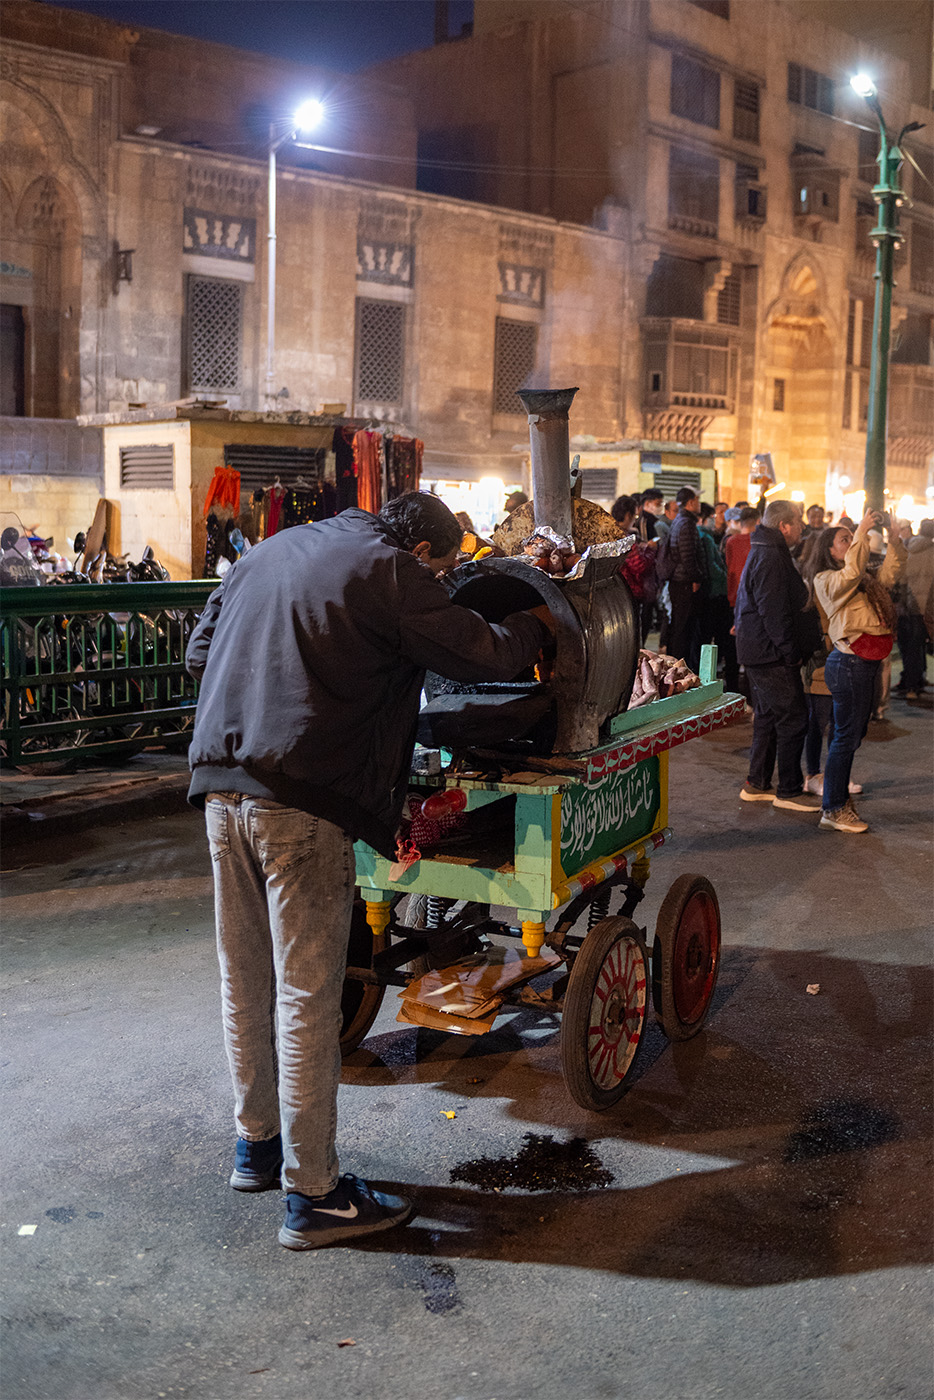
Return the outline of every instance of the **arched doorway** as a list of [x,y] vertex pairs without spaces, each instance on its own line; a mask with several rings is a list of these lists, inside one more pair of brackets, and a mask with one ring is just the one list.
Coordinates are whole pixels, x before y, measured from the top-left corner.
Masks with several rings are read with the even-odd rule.
[[40,111],[37,117],[16,100],[21,94],[13,87],[14,99],[0,102],[5,157],[4,168],[5,186],[0,201],[3,247],[2,301],[5,356],[3,366],[3,404],[28,417],[53,418],[75,417],[80,411],[80,329],[82,309],[82,236],[86,231],[81,204],[69,181],[71,171],[55,120]]
[[812,261],[799,255],[787,268],[780,294],[768,312],[765,340],[765,372],[759,391],[759,450],[772,452],[777,481],[787,483],[782,495],[803,490],[808,504],[824,500],[828,465],[833,456],[835,440],[833,409],[835,403],[834,336],[826,311],[821,274]]

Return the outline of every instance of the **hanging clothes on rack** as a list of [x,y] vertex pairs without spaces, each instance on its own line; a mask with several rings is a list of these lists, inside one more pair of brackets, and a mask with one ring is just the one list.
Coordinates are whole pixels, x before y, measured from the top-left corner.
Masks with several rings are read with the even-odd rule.
[[358,505],[357,470],[354,455],[354,430],[341,427],[334,429],[332,448],[335,459],[335,480],[336,502],[334,514]]
[[388,487],[388,498],[391,499],[397,496],[418,490],[422,470],[423,442],[416,438],[394,436],[386,440]]
[[357,472],[357,503],[360,508],[374,513],[378,512],[382,503],[381,481],[382,455],[382,438],[380,433],[360,428],[355,435],[353,441],[354,460]]
[[280,529],[290,528],[296,525],[309,523],[323,518],[324,497],[323,493],[318,486],[303,482],[288,489],[283,502]]
[[224,466],[215,467],[214,476],[209,487],[202,514],[206,517],[212,509],[227,509],[236,514],[240,509],[240,474],[237,470]]
[[286,492],[277,480],[275,484],[264,495],[268,494],[267,522],[266,537],[275,534],[280,527],[280,519],[282,507]]

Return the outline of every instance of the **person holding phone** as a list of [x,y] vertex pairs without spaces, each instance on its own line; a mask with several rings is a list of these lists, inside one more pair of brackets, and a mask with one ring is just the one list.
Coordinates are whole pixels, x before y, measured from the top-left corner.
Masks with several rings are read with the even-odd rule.
[[[853,834],[865,832],[869,825],[858,816],[848,789],[853,758],[867,730],[878,671],[892,648],[896,619],[890,591],[902,570],[908,553],[888,515],[869,510],[853,532],[843,525],[824,531],[814,569],[813,592],[832,646],[825,665],[825,680],[833,701],[833,736],[826,761],[823,784],[821,827]],[[884,526],[888,536],[888,546],[877,576],[869,572],[870,532]]]

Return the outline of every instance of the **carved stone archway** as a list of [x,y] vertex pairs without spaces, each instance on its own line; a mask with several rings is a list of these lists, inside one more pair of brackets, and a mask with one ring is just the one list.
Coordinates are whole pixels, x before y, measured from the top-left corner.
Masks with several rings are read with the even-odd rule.
[[766,312],[762,363],[766,370],[758,387],[757,450],[772,452],[778,481],[785,481],[787,492],[802,490],[810,503],[824,499],[828,464],[833,458],[838,434],[833,414],[836,401],[834,370],[835,321],[828,311],[826,283],[820,265],[808,251],[803,251],[790,261],[783,276],[780,291]]

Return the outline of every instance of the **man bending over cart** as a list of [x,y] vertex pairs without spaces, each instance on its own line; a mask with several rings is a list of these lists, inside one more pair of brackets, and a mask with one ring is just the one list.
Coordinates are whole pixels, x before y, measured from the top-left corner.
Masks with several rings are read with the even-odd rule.
[[213,866],[224,1032],[235,1097],[236,1155],[230,1185],[240,1191],[286,1190],[286,1220],[277,1238],[288,1249],[310,1249],[401,1224],[413,1214],[408,1200],[375,1191],[353,1175],[339,1176],[335,1144],[342,992],[355,881],[353,841],[360,838],[391,859],[410,770],[421,687],[426,668],[461,682],[510,680],[535,660],[549,632],[541,617],[520,611],[496,626],[452,602],[436,576],[454,564],[463,531],[452,513],[433,495],[411,492],[388,503],[376,517],[359,509],[279,533],[244,555],[211,596],[187,648],[186,667],[201,684],[190,755],[190,802],[204,809]]

